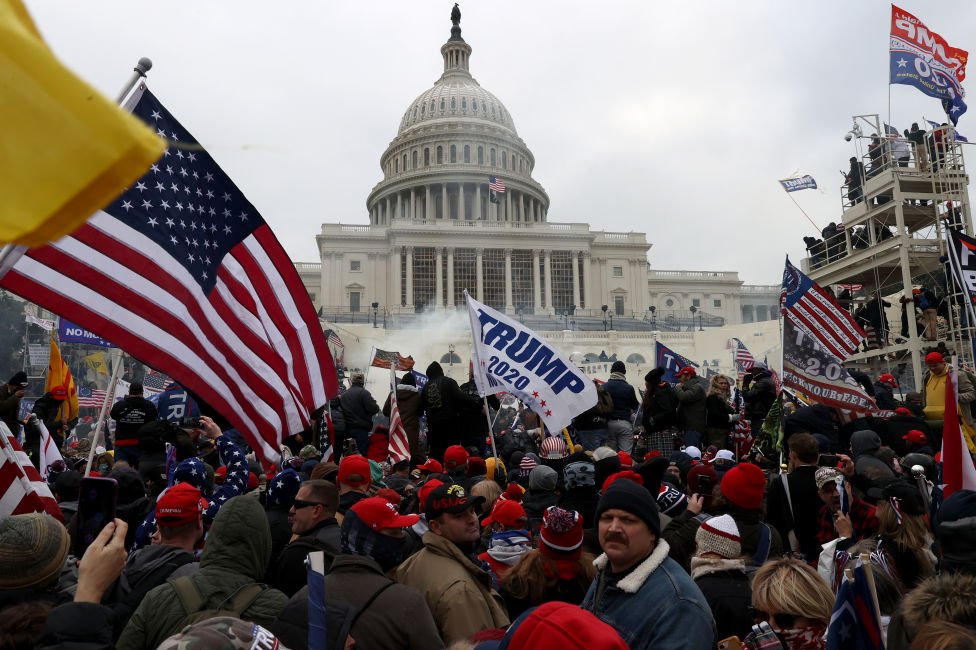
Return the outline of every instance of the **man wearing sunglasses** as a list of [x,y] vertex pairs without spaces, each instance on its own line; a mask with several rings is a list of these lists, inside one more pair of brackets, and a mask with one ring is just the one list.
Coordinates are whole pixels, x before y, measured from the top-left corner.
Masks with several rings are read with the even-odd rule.
[[298,536],[281,551],[275,571],[275,586],[290,597],[307,584],[305,560],[310,552],[320,550],[325,552],[326,569],[328,569],[334,556],[341,554],[340,528],[335,517],[339,501],[338,490],[333,483],[323,480],[310,480],[302,483],[288,515],[292,528],[292,533]]

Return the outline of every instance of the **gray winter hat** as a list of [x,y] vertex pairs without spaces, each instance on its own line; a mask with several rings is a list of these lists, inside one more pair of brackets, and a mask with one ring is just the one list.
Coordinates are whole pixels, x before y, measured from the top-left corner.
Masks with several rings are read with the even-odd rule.
[[529,477],[529,490],[554,491],[557,484],[558,474],[555,469],[544,465],[540,465],[531,470]]

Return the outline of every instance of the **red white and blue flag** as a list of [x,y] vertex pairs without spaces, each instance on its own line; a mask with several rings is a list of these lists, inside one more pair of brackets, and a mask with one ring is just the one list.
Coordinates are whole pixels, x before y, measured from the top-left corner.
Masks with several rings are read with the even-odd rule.
[[844,577],[837,592],[834,608],[828,625],[826,650],[885,650],[884,632],[881,624],[879,607],[872,577],[859,558],[852,572],[853,579]]
[[490,190],[494,192],[501,193],[505,193],[506,189],[506,186],[503,180],[498,178],[494,176],[490,176],[488,185]]
[[78,388],[78,404],[80,408],[102,408],[106,394],[106,390],[87,388]]
[[310,426],[312,412],[338,393],[337,375],[314,309],[293,264],[265,221],[191,134],[141,84],[126,105],[172,143],[144,177],[72,234],[52,244],[26,252],[0,282],[1,286],[57,314],[69,315],[78,325],[114,343],[140,361],[167,374],[221,413],[265,459],[277,459],[281,440]]
[[389,430],[389,438],[388,451],[392,465],[411,458],[409,441],[400,415],[397,398],[396,372],[391,368],[391,384]]
[[801,329],[809,333],[832,354],[843,361],[854,352],[865,338],[865,333],[848,312],[842,308],[835,298],[790,263],[787,258],[785,267],[781,297],[781,308],[784,317]]
[[63,523],[63,515],[51,491],[6,425],[0,422],[0,517],[37,512],[46,512]]

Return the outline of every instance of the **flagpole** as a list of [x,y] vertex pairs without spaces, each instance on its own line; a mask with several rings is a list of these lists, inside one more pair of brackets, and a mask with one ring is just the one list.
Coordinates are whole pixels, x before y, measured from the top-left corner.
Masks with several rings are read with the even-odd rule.
[[493,423],[490,417],[490,411],[487,400],[487,396],[483,396],[484,413],[489,426],[489,430],[488,432],[492,450],[492,454],[495,459],[497,469],[499,460],[493,432]]
[[98,420],[92,436],[88,460],[85,472],[86,477],[90,475],[95,452],[108,411],[109,405],[113,399],[121,369],[123,365],[122,360],[122,351],[118,348],[113,371],[99,414]]
[[122,104],[125,99],[129,94],[152,67],[152,61],[146,57],[141,57],[133,69],[133,73],[116,100],[118,104]]
[[817,225],[812,219],[795,200],[790,192],[786,192],[787,195],[796,206],[804,215],[808,220],[814,226],[815,230],[819,233],[821,229]]
[[[368,363],[365,369],[364,376],[364,386],[368,381],[368,374],[369,370],[372,366],[373,361],[375,357],[375,351],[376,349],[374,345],[371,348],[370,358]],[[394,364],[391,362],[391,370]]]

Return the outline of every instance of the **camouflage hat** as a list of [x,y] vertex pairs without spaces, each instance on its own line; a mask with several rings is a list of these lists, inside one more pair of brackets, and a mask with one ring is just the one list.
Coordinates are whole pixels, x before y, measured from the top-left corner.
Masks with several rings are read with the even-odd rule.
[[91,449],[91,439],[87,438],[83,438],[78,440],[77,452],[79,455],[83,455],[87,456]]
[[158,650],[257,650],[261,649],[287,650],[269,630],[259,625],[231,617],[216,617],[185,627],[181,632],[166,639],[158,646]]

